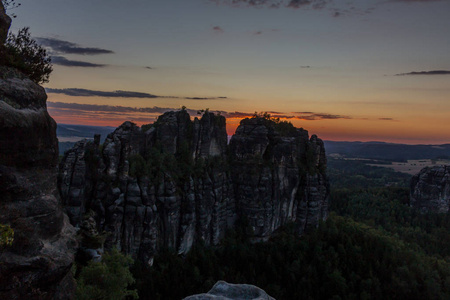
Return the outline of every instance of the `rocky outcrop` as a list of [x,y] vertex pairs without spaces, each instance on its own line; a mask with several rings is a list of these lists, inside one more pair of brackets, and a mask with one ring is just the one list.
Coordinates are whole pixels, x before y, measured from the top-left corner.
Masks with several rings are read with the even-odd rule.
[[309,139],[307,130],[293,128],[288,122],[278,124],[263,118],[253,118],[243,120],[230,141],[230,153],[232,164],[231,170],[238,215],[246,219],[253,230],[255,238],[266,239],[279,227],[291,221],[295,221],[300,234],[307,228],[317,226],[319,221],[326,218],[328,209],[327,200],[329,192],[328,181],[326,175],[326,160],[323,142],[314,135]]
[[0,2],[0,45],[3,45],[7,37],[8,32],[11,24],[11,18],[5,13],[5,9],[1,0]]
[[450,206],[450,166],[437,166],[433,167],[427,167],[423,169],[411,179],[411,186],[410,203],[412,207],[416,208],[422,212],[445,213],[449,212]]
[[107,232],[106,247],[116,246],[123,251],[151,264],[154,254],[161,248],[171,248],[185,254],[197,240],[208,245],[216,245],[228,229],[234,228],[237,220],[242,220],[255,240],[265,240],[279,227],[289,222],[296,222],[300,234],[306,229],[317,225],[318,221],[327,217],[328,181],[325,173],[326,165],[323,142],[314,135],[309,139],[307,131],[261,118],[255,118],[243,120],[228,147],[225,118],[208,112],[192,121],[188,113],[183,111],[163,113],[154,124],[140,128],[127,121],[107,137],[103,146],[97,142],[79,141],[72,150],[66,152],[60,166],[58,186],[72,224],[78,227],[86,212],[93,211],[99,232]]
[[195,295],[184,298],[184,300],[215,300],[240,300],[244,299],[253,300],[276,300],[270,296],[263,290],[253,285],[243,284],[231,284],[224,281],[218,281],[212,288],[208,293]]
[[56,186],[58,151],[56,132],[56,124],[46,110],[46,96],[44,89],[13,69],[0,66],[0,223],[9,225],[14,231],[14,240],[12,246],[1,249],[0,262],[0,299],[70,299],[74,289],[73,279],[70,272],[75,247],[74,230],[63,211]]

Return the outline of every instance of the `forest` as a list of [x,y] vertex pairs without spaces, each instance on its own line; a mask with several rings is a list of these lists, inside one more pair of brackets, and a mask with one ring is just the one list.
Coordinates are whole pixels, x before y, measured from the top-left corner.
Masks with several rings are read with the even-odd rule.
[[158,255],[152,268],[147,269],[136,262],[131,269],[136,282],[131,287],[137,290],[141,299],[181,299],[189,295],[208,291],[218,279],[234,283],[247,283],[259,286],[275,299],[450,299],[450,215],[420,214],[408,205],[409,199],[408,176],[385,168],[372,167],[356,161],[334,161],[330,158],[328,171],[331,184],[330,217],[317,228],[298,238],[292,226],[285,226],[266,243],[252,243],[248,241],[245,221],[235,230],[228,233],[226,239],[216,247],[207,247],[198,243],[184,258],[167,249]]

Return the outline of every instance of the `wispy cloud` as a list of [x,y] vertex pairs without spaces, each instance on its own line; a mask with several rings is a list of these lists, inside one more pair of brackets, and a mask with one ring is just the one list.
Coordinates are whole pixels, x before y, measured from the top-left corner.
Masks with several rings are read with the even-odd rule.
[[156,95],[148,93],[139,92],[133,91],[125,91],[121,90],[111,91],[102,91],[86,89],[76,88],[68,88],[60,89],[50,88],[46,88],[47,93],[57,94],[61,94],[69,96],[80,97],[96,97],[119,98],[170,98],[175,99],[198,100],[205,100],[228,99],[224,96],[216,97],[184,97],[170,96]]
[[227,97],[184,97],[184,99],[193,100],[206,100],[223,99],[227,99]]
[[212,28],[214,32],[218,33],[222,33],[225,31],[219,26],[215,26]]
[[434,70],[432,71],[415,71],[407,73],[403,73],[395,74],[395,76],[415,75],[449,75],[450,73],[450,71],[446,70]]
[[442,1],[444,0],[398,0],[376,1],[367,1],[349,0],[345,1],[323,0],[208,0],[219,5],[226,5],[236,7],[246,7],[263,8],[261,7],[280,9],[284,8],[287,9],[292,9],[301,11],[308,10],[314,10],[319,11],[324,10],[330,12],[331,16],[335,17],[339,17],[347,15],[363,15],[371,13],[379,4],[386,2],[398,1],[401,2],[421,2]]
[[353,117],[345,115],[334,114],[324,113],[304,112],[295,112],[293,113],[297,115],[293,117],[301,120],[322,120],[349,119],[353,119]]
[[[176,108],[165,108],[156,106],[152,107],[141,108],[121,106],[104,105],[90,104],[70,103],[56,102],[48,101],[47,103],[49,108],[71,109],[83,111],[100,112],[113,112],[122,113],[135,112],[158,113],[163,113],[172,110],[176,110]],[[192,113],[196,112],[196,110],[191,110]]]
[[322,9],[330,2],[332,2],[329,0],[290,0],[288,4],[287,3],[287,7],[295,8],[299,8],[307,6],[310,6],[315,9]]
[[89,96],[107,97],[120,98],[157,98],[161,96],[159,96],[147,93],[128,91],[123,91],[119,90],[110,92],[106,91],[101,91],[85,89],[75,88],[56,89],[50,88],[46,88],[46,92],[49,93],[60,94],[64,94],[70,96],[88,97]]
[[70,60],[62,56],[52,56],[51,59],[53,64],[71,67],[92,67],[96,68],[101,67],[105,67],[108,65],[103,64],[99,64],[82,61],[72,60]]
[[[160,107],[156,106],[150,107],[138,107],[120,106],[92,104],[70,103],[56,102],[48,101],[47,106],[50,113],[58,122],[62,122],[89,124],[102,124],[106,125],[119,124],[128,120],[139,123],[148,123],[156,120],[158,116],[168,111],[178,110],[181,108],[171,107]],[[368,119],[360,118],[355,118],[350,116],[324,113],[302,112],[295,112],[288,114],[273,111],[275,112],[268,112],[273,117],[291,121],[296,120],[304,121],[329,120],[345,120],[350,119],[388,121],[398,121],[392,118],[384,117]],[[237,125],[240,119],[251,118],[255,113],[232,111],[219,111],[209,110],[212,112],[219,113],[228,119],[227,123]],[[185,109],[193,117],[197,117],[203,112],[195,109]]]
[[404,2],[408,3],[417,2],[421,2],[425,3],[432,2],[442,2],[447,0],[390,0],[390,2]]
[[223,4],[235,6],[263,7],[276,8],[285,7],[294,8],[298,8],[302,7],[309,6],[316,9],[320,9],[325,7],[327,3],[332,2],[331,0],[209,0],[218,4]]
[[90,55],[109,54],[115,53],[113,51],[101,48],[93,47],[83,47],[75,43],[54,38],[36,38],[37,41],[44,46],[50,48],[51,52],[59,54],[59,53],[68,54]]

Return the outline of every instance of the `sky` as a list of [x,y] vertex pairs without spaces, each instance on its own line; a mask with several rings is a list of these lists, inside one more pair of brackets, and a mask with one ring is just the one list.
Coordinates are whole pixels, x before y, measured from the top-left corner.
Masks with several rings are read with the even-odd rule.
[[15,32],[22,27],[29,27],[33,37],[48,50],[52,58],[54,71],[45,86],[48,96],[47,109],[58,123],[118,126],[128,119],[140,125],[151,123],[164,111],[180,109],[184,105],[195,117],[198,110],[220,111],[227,119],[227,130],[231,135],[242,118],[258,112],[268,112],[327,140],[366,141],[381,141],[414,144],[441,144],[450,142],[450,0],[445,0],[189,0],[20,0],[21,6],[9,12],[15,14],[11,31]]

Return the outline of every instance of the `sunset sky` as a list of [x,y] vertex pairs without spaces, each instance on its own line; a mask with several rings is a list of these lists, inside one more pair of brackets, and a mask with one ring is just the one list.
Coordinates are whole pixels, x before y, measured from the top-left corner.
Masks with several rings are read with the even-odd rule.
[[328,140],[367,141],[432,144],[450,143],[450,0],[382,0],[378,1],[274,0],[20,0],[21,6],[9,12],[17,15],[12,24],[12,32],[27,25],[38,42],[47,47],[53,58],[54,69],[47,87],[49,113],[60,123],[117,126],[129,119],[139,124],[152,123],[161,112],[185,106],[195,114],[196,110],[208,108],[227,116],[228,132],[233,132],[241,118],[257,111],[288,118],[294,125]]

